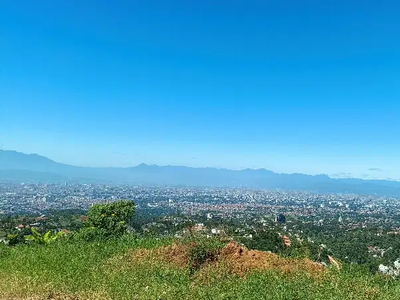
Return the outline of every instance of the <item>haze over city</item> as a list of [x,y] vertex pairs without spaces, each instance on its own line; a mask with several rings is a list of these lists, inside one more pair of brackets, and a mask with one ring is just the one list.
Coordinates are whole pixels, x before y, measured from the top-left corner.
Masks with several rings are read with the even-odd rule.
[[399,140],[400,88],[399,82],[400,54],[400,3],[391,1],[388,7],[385,2],[345,1],[339,0],[333,5],[325,2],[307,1],[291,1],[259,4],[255,2],[237,3],[213,2],[183,3],[179,1],[138,3],[118,2],[110,6],[108,1],[43,1],[39,4],[29,1],[1,3],[0,15],[3,25],[0,37],[0,148],[40,154],[59,162],[82,166],[134,166],[141,163],[237,169],[262,168],[284,173],[327,174],[333,177],[350,177],[400,180]]

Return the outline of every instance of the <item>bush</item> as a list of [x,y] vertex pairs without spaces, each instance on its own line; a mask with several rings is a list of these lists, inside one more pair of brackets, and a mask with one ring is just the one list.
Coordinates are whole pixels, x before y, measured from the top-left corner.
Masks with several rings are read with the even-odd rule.
[[283,252],[286,248],[283,240],[276,231],[272,230],[261,230],[253,234],[253,239],[243,239],[242,242],[250,249],[254,249],[264,251],[270,251],[275,253],[279,253]]
[[222,247],[220,242],[215,243],[208,241],[199,241],[197,242],[193,242],[192,246],[189,251],[189,269],[191,275],[197,270],[198,270],[205,264],[216,260],[219,254]]
[[97,230],[92,232],[88,229],[81,235],[88,235],[95,234],[93,235],[114,236],[118,236],[122,235],[126,232],[128,224],[132,218],[134,213],[135,206],[133,201],[124,201],[122,200],[117,202],[106,204],[99,204],[93,205],[90,209],[88,213],[88,221],[85,223],[86,227],[93,228]]
[[105,239],[109,238],[109,236],[106,231],[106,230],[99,228],[89,227],[85,227],[80,230],[73,233],[70,238],[73,240],[80,240],[88,242],[97,241],[101,241]]
[[14,234],[8,234],[5,242],[6,242],[7,245],[12,246],[13,246],[24,243],[25,242],[24,235],[20,233],[16,233]]

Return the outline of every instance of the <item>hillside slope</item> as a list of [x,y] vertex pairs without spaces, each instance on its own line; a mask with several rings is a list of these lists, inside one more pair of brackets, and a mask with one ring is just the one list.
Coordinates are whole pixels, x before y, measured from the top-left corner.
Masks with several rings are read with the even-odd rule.
[[365,273],[355,267],[349,267],[341,271],[325,268],[316,263],[300,259],[283,259],[273,254],[257,251],[252,252],[235,245],[221,245],[220,259],[206,261],[192,269],[187,256],[197,257],[195,252],[184,246],[174,245],[171,239],[152,239],[122,238],[117,240],[105,241],[101,243],[61,242],[45,246],[24,245],[19,247],[10,247],[0,246],[0,299],[68,299],[72,300],[93,299],[147,299],[181,300],[214,299],[287,299],[356,300],[373,299],[380,300],[397,299],[399,286],[397,281]]

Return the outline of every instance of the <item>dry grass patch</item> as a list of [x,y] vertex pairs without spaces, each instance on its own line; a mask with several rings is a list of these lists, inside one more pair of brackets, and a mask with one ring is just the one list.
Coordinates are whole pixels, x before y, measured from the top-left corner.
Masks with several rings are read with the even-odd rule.
[[[250,250],[234,241],[231,241],[224,247],[215,251],[203,260],[201,265],[197,266],[198,272],[197,276],[205,276],[208,272],[243,276],[254,271],[271,270],[280,272],[284,274],[295,274],[300,272],[308,274],[311,278],[319,278],[325,273],[326,269],[323,265],[312,261],[308,259],[293,259],[283,258],[273,253],[254,250]],[[143,249],[131,250],[124,254],[113,258],[107,263],[107,268],[113,271],[120,271],[138,267],[138,265],[167,264],[171,267],[179,269],[187,269],[191,267],[192,262],[193,250],[199,245],[194,242],[183,244],[176,243],[172,245],[151,249]]]
[[304,272],[312,277],[318,277],[323,274],[326,269],[322,264],[314,262],[308,259],[289,259],[280,257],[276,254],[272,253],[255,250],[249,250],[245,247],[241,246],[236,242],[230,242],[220,251],[219,261],[225,262],[225,263],[230,269],[232,273],[242,276],[251,271],[256,270],[275,270],[280,271],[285,274],[292,274],[300,272]]
[[15,295],[9,294],[0,296],[0,300],[108,300],[112,299],[105,294],[100,292],[86,293],[79,293],[74,295],[70,294],[55,292],[47,292],[45,293],[37,293],[34,295],[24,295],[26,296],[19,295]]
[[81,292],[76,294],[72,294],[64,292],[55,291],[54,287],[50,284],[42,284],[32,277],[20,274],[11,274],[6,278],[0,278],[0,300],[103,300],[110,299],[104,292]]

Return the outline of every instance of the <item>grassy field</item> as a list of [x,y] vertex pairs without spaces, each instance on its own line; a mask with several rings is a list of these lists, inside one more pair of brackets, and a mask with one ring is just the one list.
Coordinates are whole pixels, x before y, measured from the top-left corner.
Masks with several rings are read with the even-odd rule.
[[[400,291],[400,283],[394,280],[369,274],[356,267],[345,266],[341,271],[331,269],[312,273],[307,271],[307,261],[282,259],[273,256],[274,262],[266,269],[248,268],[243,273],[233,272],[232,266],[228,266],[222,262],[209,261],[203,265],[187,264],[179,264],[179,254],[176,249],[170,246],[175,242],[171,239],[137,238],[128,236],[117,240],[97,243],[70,241],[61,241],[47,246],[33,245],[22,245],[14,247],[0,246],[0,299],[181,299],[339,299],[399,299]],[[223,247],[218,242],[200,242],[210,248]],[[191,251],[190,255],[201,256],[205,251],[197,253]],[[242,261],[238,261],[236,266],[241,267]],[[168,255],[168,249],[175,249]],[[280,267],[281,262],[286,267]]]

